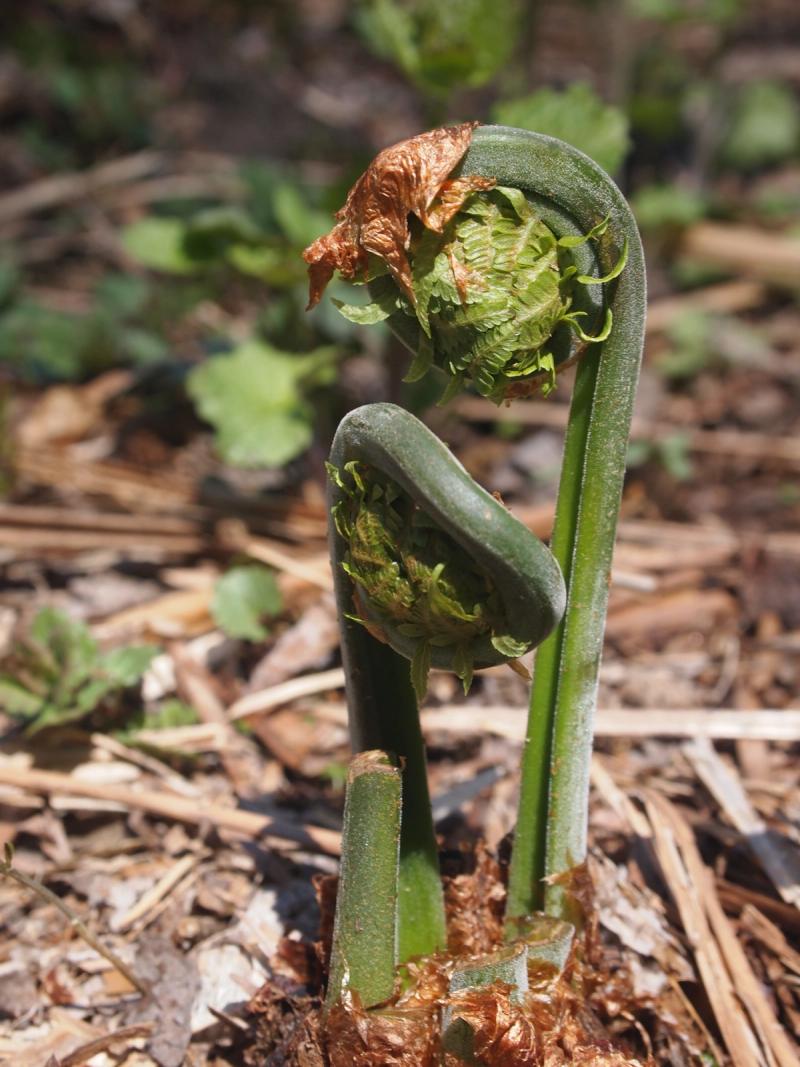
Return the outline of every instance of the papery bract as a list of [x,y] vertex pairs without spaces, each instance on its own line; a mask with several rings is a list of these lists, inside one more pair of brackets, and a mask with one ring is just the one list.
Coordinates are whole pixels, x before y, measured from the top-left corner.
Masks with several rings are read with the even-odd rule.
[[336,269],[347,279],[365,279],[371,254],[384,260],[397,284],[414,303],[411,273],[406,253],[409,241],[408,214],[415,214],[425,227],[440,233],[472,192],[492,188],[495,180],[476,176],[448,180],[448,176],[467,151],[477,122],[468,122],[455,126],[436,129],[398,143],[381,151],[349,192],[344,206],[336,214],[337,223],[331,232],[312,243],[302,254],[309,265],[309,309],[317,304]]

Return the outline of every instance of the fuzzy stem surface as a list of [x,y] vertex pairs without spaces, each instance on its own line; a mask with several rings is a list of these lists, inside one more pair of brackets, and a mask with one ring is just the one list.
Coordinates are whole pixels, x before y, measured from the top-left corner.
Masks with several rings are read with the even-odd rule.
[[336,908],[329,980],[326,1001],[327,1008],[338,1002],[344,989],[357,993],[364,1007],[372,1007],[389,999],[395,989],[397,884],[401,813],[401,775],[385,752],[374,750],[357,754],[351,762],[348,774],[343,831],[343,849]]
[[581,271],[601,277],[612,270],[627,242],[628,262],[620,277],[604,288],[613,314],[614,326],[604,343],[592,345],[579,363],[566,438],[552,548],[567,583],[567,608],[563,619],[538,652],[523,762],[519,812],[510,874],[507,915],[512,920],[544,906],[550,914],[570,917],[572,910],[564,883],[543,880],[563,875],[584,861],[586,855],[589,775],[597,685],[605,621],[612,554],[624,476],[626,451],[643,343],[646,302],[645,270],[640,239],[630,208],[615,184],[596,163],[569,145],[547,136],[503,127],[479,127],[462,163],[462,173],[494,176],[500,184],[519,186],[540,209],[543,219],[557,236],[586,231],[608,217],[608,228],[597,243],[594,269]]

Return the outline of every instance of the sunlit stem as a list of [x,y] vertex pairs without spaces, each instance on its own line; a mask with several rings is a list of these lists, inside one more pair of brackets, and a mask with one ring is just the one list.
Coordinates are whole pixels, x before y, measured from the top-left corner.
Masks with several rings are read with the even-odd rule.
[[343,851],[337,896],[329,981],[326,1002],[328,1009],[337,1002],[345,989],[357,993],[363,1006],[370,1007],[389,999],[395,988],[397,925],[397,883],[401,810],[401,775],[385,752],[369,751],[357,754],[352,760],[348,772],[343,831]]
[[502,127],[479,127],[463,163],[463,172],[492,175],[502,184],[521,187],[539,208],[543,220],[557,235],[586,233],[607,218],[607,224],[595,243],[597,262],[593,270],[580,269],[580,274],[600,279],[611,274],[629,252],[625,270],[606,287],[605,302],[613,310],[613,327],[602,343],[592,345],[578,367],[568,427],[552,544],[567,585],[567,608],[563,620],[538,650],[522,770],[520,802],[509,880],[507,911],[510,932],[515,926],[513,920],[543,907],[552,915],[575,918],[563,877],[586,859],[588,793],[594,711],[616,525],[619,512],[629,430],[642,348],[646,302],[645,272],[640,239],[630,208],[613,182],[595,163],[568,145],[548,137]]

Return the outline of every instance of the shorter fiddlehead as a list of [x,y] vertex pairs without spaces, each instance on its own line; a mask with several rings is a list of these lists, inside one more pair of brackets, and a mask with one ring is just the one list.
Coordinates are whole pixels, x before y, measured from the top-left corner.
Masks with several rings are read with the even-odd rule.
[[564,581],[548,549],[493,497],[477,485],[439,439],[412,415],[390,404],[374,404],[353,411],[340,423],[331,452],[331,545],[347,682],[351,737],[354,752],[377,749],[392,753],[403,765],[403,798],[399,880],[398,931],[400,961],[444,947],[445,937],[441,889],[425,771],[425,762],[412,675],[420,691],[428,665],[454,669],[466,682],[473,670],[504,662],[541,642],[558,622],[564,607]]

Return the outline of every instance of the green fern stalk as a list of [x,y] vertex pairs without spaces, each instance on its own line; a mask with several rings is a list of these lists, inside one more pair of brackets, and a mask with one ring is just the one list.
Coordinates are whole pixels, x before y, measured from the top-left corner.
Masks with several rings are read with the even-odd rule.
[[[495,176],[499,184],[521,188],[555,235],[585,234],[606,221],[596,241],[575,250],[596,259],[591,268],[580,267],[580,274],[609,279],[605,286],[586,291],[599,296],[598,319],[610,308],[614,327],[600,343],[591,344],[578,364],[567,432],[552,547],[567,584],[567,608],[563,620],[538,651],[523,762],[520,801],[510,875],[507,915],[509,919],[528,914],[543,905],[551,915],[572,915],[566,886],[549,880],[576,868],[586,857],[589,775],[597,684],[605,622],[612,554],[624,475],[626,452],[643,343],[646,304],[646,287],[643,254],[635,221],[624,197],[601,168],[577,150],[553,138],[503,127],[479,127],[460,168],[463,173]],[[627,265],[615,281],[612,276],[627,252]]]
[[348,772],[343,829],[342,858],[337,896],[326,1008],[332,1007],[346,989],[357,991],[363,1006],[368,1008],[388,1000],[394,992],[396,971],[396,916],[401,808],[401,774],[384,752],[366,750],[353,757]]

